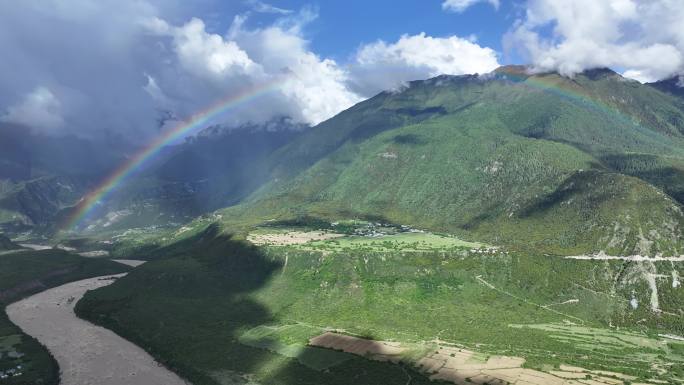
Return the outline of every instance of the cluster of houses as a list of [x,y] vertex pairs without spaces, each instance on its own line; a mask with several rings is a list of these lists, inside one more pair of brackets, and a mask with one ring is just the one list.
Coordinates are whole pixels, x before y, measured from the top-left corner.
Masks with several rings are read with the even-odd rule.
[[369,237],[373,238],[382,237],[387,235],[387,233],[380,231],[374,229],[374,228],[371,228],[367,229],[356,229],[354,232],[355,235]]
[[477,248],[470,249],[470,253],[475,254],[497,254],[499,253],[504,254],[508,254],[508,252],[506,251],[501,251],[498,249],[494,247],[490,247],[486,248],[482,248],[476,249]]
[[[374,222],[376,223],[371,222],[362,227],[354,228],[354,235],[368,237],[380,237],[400,233],[422,233],[425,231],[412,228],[406,225],[397,225],[388,223]],[[338,226],[339,222],[331,223],[332,227]]]

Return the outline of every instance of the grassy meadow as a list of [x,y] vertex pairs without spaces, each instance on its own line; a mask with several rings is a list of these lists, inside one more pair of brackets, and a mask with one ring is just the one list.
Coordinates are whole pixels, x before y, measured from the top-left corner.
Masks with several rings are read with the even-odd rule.
[[[405,383],[408,374],[415,384],[429,381],[414,368],[367,360],[343,353],[307,347],[308,339],[330,329],[378,340],[423,343],[439,339],[488,355],[520,356],[526,359],[526,367],[548,371],[565,364],[596,370],[616,370],[643,380],[679,381],[684,373],[681,343],[658,336],[662,334],[684,335],[680,316],[684,298],[666,278],[658,281],[660,313],[655,314],[649,307],[651,292],[638,263],[621,261],[582,261],[496,249],[472,249],[470,244],[442,246],[445,241],[438,236],[425,234],[397,234],[398,239],[422,237],[439,241],[433,251],[417,250],[416,245],[426,246],[427,242],[386,242],[386,250],[358,240],[353,236],[298,245],[256,247],[214,225],[157,250],[159,256],[111,286],[87,294],[77,306],[78,315],[111,329],[141,345],[166,365],[197,384],[347,384],[351,373],[355,373],[354,384],[384,384]],[[662,274],[684,274],[683,266],[659,261],[653,265]],[[640,304],[636,309],[629,304],[633,298]]]

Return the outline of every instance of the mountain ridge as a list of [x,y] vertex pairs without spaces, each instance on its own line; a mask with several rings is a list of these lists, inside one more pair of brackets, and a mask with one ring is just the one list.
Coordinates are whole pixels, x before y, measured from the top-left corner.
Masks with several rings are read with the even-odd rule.
[[680,76],[676,76],[666,79],[651,83],[649,85],[658,89],[664,92],[669,93],[676,96],[684,97],[684,75]]

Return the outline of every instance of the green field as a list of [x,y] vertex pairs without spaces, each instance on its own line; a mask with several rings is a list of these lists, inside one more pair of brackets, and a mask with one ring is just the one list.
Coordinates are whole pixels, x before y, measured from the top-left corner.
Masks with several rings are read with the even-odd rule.
[[339,251],[353,249],[367,249],[377,251],[428,251],[455,249],[460,248],[479,248],[484,245],[478,243],[463,241],[457,238],[437,235],[430,233],[401,233],[403,234],[385,235],[376,237],[350,236],[334,240],[316,241],[308,243],[307,246],[316,250]]
[[[347,383],[349,372],[367,373],[354,383],[391,384],[406,378],[405,367],[335,355],[317,354],[314,361],[306,344],[310,337],[330,327],[373,339],[412,342],[431,341],[437,338],[489,355],[494,354],[525,357],[528,367],[542,370],[565,364],[596,370],[616,370],[616,361],[621,372],[644,379],[681,380],[684,367],[678,343],[664,343],[657,333],[684,334],[679,313],[684,306],[684,297],[664,278],[658,284],[662,314],[653,314],[647,305],[651,294],[647,282],[639,277],[641,266],[633,262],[611,261],[598,263],[514,252],[490,254],[447,252],[438,248],[433,252],[405,250],[390,253],[366,247],[341,249],[311,250],[308,245],[255,248],[211,225],[203,232],[158,250],[161,256],[110,286],[90,293],[76,306],[79,315],[109,328],[143,346],[164,363],[196,384],[221,384],[220,372],[233,379],[237,374],[261,384]],[[659,261],[653,265],[664,274],[672,269],[684,274],[684,266]],[[629,303],[634,296],[643,305],[634,310]],[[630,342],[602,346],[609,338]],[[631,343],[625,336],[645,343]],[[415,382],[422,377],[413,372]]]
[[[394,252],[404,251],[423,252],[472,250],[479,249],[491,249],[492,253],[496,249],[486,244],[465,241],[451,235],[434,233],[417,230],[403,230],[399,227],[362,226],[350,229],[339,224],[335,226],[325,226],[323,233],[331,235],[332,239],[314,240],[295,246],[300,250],[315,250],[327,252],[358,250]],[[261,227],[249,232],[249,236],[259,237],[277,235],[287,241],[288,234],[312,232],[315,236],[317,230],[320,234],[321,229],[314,227],[282,227]],[[363,234],[361,230],[368,232]]]
[[30,336],[23,334],[19,328],[10,322],[4,310],[4,306],[37,292],[66,283],[91,277],[124,272],[130,270],[126,266],[110,261],[89,259],[58,250],[31,251],[31,250],[0,253],[0,304],[3,308],[0,318],[0,373],[14,369],[21,373],[21,376],[13,376],[0,380],[2,384],[14,385],[25,384],[59,384],[59,369],[56,362],[45,348]]
[[[144,347],[168,367],[177,371],[196,385],[230,383],[225,381],[247,381],[251,378],[260,383],[325,384],[348,384],[351,377],[360,384],[376,384],[384,381],[405,382],[409,372],[415,384],[428,384],[427,379],[408,369],[388,364],[368,361],[359,357],[352,357],[326,370],[318,371],[300,363],[299,358],[287,357],[295,354],[280,346],[258,344],[245,333],[258,326],[280,321],[265,306],[253,297],[282,267],[283,260],[268,257],[260,250],[218,233],[216,227],[210,227],[207,231],[171,247],[159,250],[164,256],[133,271],[137,277],[113,290],[99,290],[89,293],[78,304],[76,310],[80,316],[109,328]],[[316,356],[304,360],[311,366],[323,365],[310,361],[320,359]],[[284,345],[301,344],[301,338]],[[203,252],[196,253],[196,247],[200,247]],[[125,292],[126,299],[118,297]],[[107,299],[120,298],[112,302]],[[124,302],[130,304],[120,308]]]
[[322,333],[322,329],[306,325],[295,324],[293,325],[271,326],[262,325],[249,330],[241,335],[238,339],[240,343],[256,348],[265,349],[283,356],[297,359],[299,363],[308,367],[316,371],[322,371],[341,364],[354,358],[352,355],[337,351],[307,346],[306,342],[311,338]]

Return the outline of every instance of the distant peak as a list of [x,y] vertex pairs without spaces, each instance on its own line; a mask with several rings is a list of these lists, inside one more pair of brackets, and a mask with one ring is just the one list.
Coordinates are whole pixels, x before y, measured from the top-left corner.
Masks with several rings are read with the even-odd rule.
[[684,75],[675,75],[675,76],[657,81],[649,84],[656,85],[656,84],[661,85],[666,85],[674,87],[684,88]]
[[[556,71],[541,71],[535,70],[531,65],[505,65],[494,70],[494,73],[500,75],[512,75],[520,77],[551,75],[556,75],[566,77],[574,77],[561,75]],[[612,77],[614,76],[621,77],[621,75],[609,68],[602,67],[602,68],[587,69],[575,75],[580,75],[592,80],[597,80]]]
[[592,80],[597,80],[615,76],[622,77],[621,75],[609,68],[604,67],[602,68],[598,68],[585,70],[580,74]]
[[679,96],[684,98],[684,75],[677,75],[672,77],[648,84],[648,85],[658,89],[661,91]]

